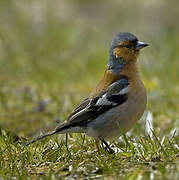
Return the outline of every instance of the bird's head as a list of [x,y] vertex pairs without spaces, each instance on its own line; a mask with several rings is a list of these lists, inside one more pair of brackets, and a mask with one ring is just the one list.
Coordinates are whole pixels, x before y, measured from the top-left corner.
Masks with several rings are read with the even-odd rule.
[[117,59],[121,57],[123,60],[127,62],[133,60],[131,61],[136,60],[137,56],[138,57],[140,49],[144,48],[145,47],[149,45],[143,42],[139,41],[138,41],[137,37],[130,33],[126,32],[121,32],[123,33],[118,33],[113,40],[111,44],[111,49],[113,54],[116,58]]
[[136,60],[139,54],[140,50],[141,49],[149,45],[148,44],[140,41],[139,41],[136,36],[128,32],[120,32],[122,33],[118,33],[114,38],[111,43],[110,52],[110,54],[108,66],[109,69],[116,69],[117,71],[118,67],[120,70],[122,66],[123,65]]

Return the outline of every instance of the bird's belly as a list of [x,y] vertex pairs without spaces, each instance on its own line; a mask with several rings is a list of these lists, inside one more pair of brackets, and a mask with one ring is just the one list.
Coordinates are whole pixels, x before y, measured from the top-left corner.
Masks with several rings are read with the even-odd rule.
[[[132,128],[136,121],[140,119],[143,114],[144,111],[146,106],[146,97],[140,99],[136,99],[135,100],[136,96],[132,96],[127,99],[128,103],[125,103],[108,111],[101,115],[90,123],[88,124],[87,129],[87,135],[88,135],[96,139],[101,138],[103,138],[107,140],[111,140],[116,138],[120,136],[121,134],[126,132],[131,128]],[[137,101],[140,100],[140,102]]]

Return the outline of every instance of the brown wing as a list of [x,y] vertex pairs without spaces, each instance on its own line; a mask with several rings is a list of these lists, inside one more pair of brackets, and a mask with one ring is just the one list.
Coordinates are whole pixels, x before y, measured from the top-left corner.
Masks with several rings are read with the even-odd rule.
[[91,100],[88,98],[85,99],[73,110],[70,114],[67,119],[67,121],[70,121],[71,117],[82,110],[83,109],[89,104]]
[[[109,86],[107,90],[103,92],[98,96],[95,97],[91,99],[88,98],[86,99],[73,111],[72,112],[68,118],[66,123],[62,126],[61,125],[55,130],[60,131],[69,127],[73,127],[77,126],[86,127],[87,124],[101,114],[109,110],[114,107],[118,106],[122,104],[127,100],[128,92],[128,80],[124,78],[122,78]],[[122,91],[123,89],[123,93]]]
[[83,101],[79,105],[70,115],[68,118],[67,122],[64,123],[60,125],[54,130],[50,132],[48,132],[28,142],[26,145],[28,145],[38,140],[42,139],[46,137],[62,131],[69,128],[77,127],[81,127],[86,128],[87,124],[98,116],[114,107],[118,106],[124,103],[127,99],[128,93],[127,88],[129,88],[128,80],[124,78],[120,80],[115,82],[116,83],[111,84],[107,90],[99,95],[91,99],[88,98]]

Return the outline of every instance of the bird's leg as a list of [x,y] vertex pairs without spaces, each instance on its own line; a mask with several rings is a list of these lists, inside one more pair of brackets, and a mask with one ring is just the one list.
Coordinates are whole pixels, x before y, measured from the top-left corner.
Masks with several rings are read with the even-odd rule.
[[68,154],[70,154],[70,152],[68,146],[68,133],[66,133],[65,144]]
[[107,151],[111,154],[115,153],[114,152],[114,151],[108,144],[104,139],[100,138],[101,141],[103,141],[101,142],[105,144]]
[[95,142],[98,154],[99,156],[101,154],[99,146],[99,141],[95,140]]

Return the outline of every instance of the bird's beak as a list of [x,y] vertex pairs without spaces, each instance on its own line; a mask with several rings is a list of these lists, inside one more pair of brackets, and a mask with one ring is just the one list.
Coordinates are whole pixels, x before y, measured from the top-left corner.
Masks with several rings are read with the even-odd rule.
[[140,41],[138,41],[135,48],[137,49],[135,50],[139,50],[147,46],[148,46],[148,44]]

